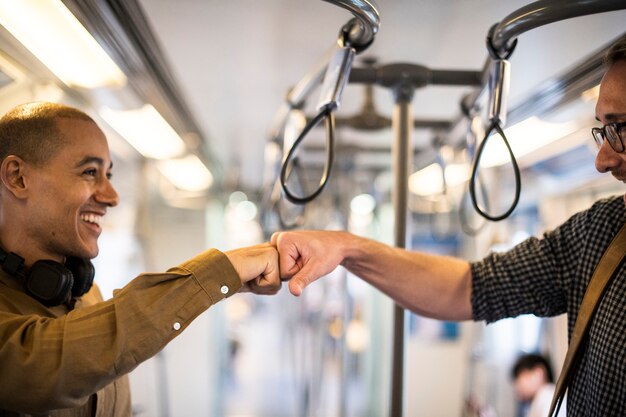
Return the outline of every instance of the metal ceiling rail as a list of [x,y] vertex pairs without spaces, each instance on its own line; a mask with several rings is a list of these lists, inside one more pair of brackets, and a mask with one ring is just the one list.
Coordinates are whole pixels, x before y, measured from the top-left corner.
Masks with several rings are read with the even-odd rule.
[[[626,2],[622,0],[570,0],[566,1],[554,0],[539,0],[525,6],[508,15],[500,22],[493,25],[490,30],[487,37],[488,48],[500,58],[505,59],[513,52],[518,36],[528,31],[554,22],[587,15],[626,9]],[[488,75],[491,68],[491,62],[495,58],[488,56],[483,71],[484,84],[482,88],[464,97],[461,104],[463,108],[470,109],[474,108],[483,91],[487,88]]]
[[365,48],[372,43],[380,25],[380,16],[377,5],[373,0],[323,0],[346,9],[350,11],[360,23],[360,25],[355,25],[353,20],[344,26],[343,31],[346,37],[344,39],[348,44],[356,49]]
[[498,52],[505,53],[511,49],[512,43],[518,36],[527,31],[553,22],[581,16],[618,10],[626,8],[626,2],[622,0],[570,0],[566,1],[558,0],[540,0],[527,5],[510,14],[494,27],[491,41],[493,46]]

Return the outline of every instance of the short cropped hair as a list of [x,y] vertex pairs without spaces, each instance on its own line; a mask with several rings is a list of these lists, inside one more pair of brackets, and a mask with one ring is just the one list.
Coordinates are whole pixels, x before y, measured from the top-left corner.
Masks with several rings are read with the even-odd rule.
[[626,60],[626,34],[618,39],[608,50],[605,55],[604,61],[607,67],[610,66],[619,61]]
[[0,118],[0,162],[10,155],[15,155],[30,163],[40,166],[49,160],[66,142],[57,124],[57,118],[76,119],[95,123],[93,119],[82,111],[65,105],[45,102],[32,102],[15,107]]
[[539,366],[545,368],[547,382],[552,383],[554,382],[553,374],[549,360],[545,357],[541,355],[537,354],[526,354],[519,357],[512,368],[511,375],[512,379],[516,379],[522,371],[534,369]]

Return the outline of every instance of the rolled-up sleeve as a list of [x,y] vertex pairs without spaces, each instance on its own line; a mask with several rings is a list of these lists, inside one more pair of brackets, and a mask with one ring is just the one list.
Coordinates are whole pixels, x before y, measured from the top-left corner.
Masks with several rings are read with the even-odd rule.
[[474,320],[484,320],[491,322],[504,318],[513,317],[523,314],[534,314],[538,316],[553,316],[565,312],[567,306],[566,301],[566,293],[562,284],[563,279],[559,267],[550,251],[546,249],[547,242],[532,237],[507,253],[492,253],[481,261],[471,263],[472,283],[472,308]]
[[620,225],[623,217],[623,202],[616,200],[612,203],[598,202],[588,210],[575,214],[559,227],[543,234],[541,238],[531,237],[505,253],[492,253],[480,261],[471,263],[472,281],[472,302],[473,316],[475,320],[485,320],[489,322],[522,314],[533,314],[539,316],[553,316],[567,312],[577,313],[577,307],[600,256],[610,241],[612,234],[606,230],[612,230]]

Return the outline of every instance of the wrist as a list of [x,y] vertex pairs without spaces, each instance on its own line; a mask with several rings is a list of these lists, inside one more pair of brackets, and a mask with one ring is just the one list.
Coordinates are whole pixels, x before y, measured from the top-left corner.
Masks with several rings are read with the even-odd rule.
[[339,241],[340,241],[339,248],[339,252],[342,260],[340,264],[341,265],[347,268],[352,264],[358,261],[363,252],[363,243],[365,239],[346,231],[340,231]]

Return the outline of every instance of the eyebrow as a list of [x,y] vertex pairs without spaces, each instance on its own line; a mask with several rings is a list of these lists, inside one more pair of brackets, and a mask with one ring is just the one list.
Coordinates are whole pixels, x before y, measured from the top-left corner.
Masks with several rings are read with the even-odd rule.
[[[76,167],[80,167],[87,164],[91,163],[95,163],[101,166],[104,166],[104,159],[99,157],[92,156],[88,156],[86,157],[85,157],[76,164]],[[110,162],[108,169],[110,170],[113,166],[113,162]]]

